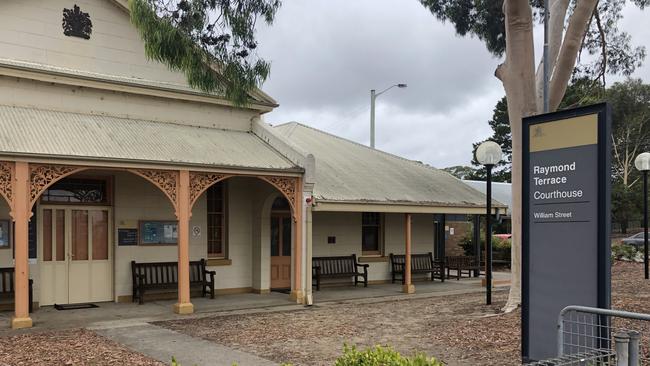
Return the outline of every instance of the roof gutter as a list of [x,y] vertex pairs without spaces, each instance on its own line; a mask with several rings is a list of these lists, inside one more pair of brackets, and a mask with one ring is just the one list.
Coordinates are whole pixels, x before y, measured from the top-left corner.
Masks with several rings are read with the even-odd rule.
[[[345,201],[331,201],[315,200],[313,211],[334,212],[372,212],[395,213],[415,213],[450,214],[476,214],[480,215],[486,213],[486,206],[466,205],[468,206],[438,204],[434,203],[428,204],[424,203],[402,202],[379,202],[359,201],[355,202]],[[505,215],[507,212],[507,207],[503,206],[494,206],[491,213]]]
[[134,159],[107,157],[74,156],[66,155],[50,155],[27,153],[0,151],[0,159],[7,160],[13,160],[28,161],[34,163],[67,164],[103,168],[124,168],[173,169],[185,168],[206,171],[210,171],[232,173],[244,172],[249,174],[253,173],[261,173],[265,175],[287,173],[298,176],[303,175],[304,169],[300,167],[284,168],[265,168],[219,165],[215,165],[168,161],[159,161],[140,159]]

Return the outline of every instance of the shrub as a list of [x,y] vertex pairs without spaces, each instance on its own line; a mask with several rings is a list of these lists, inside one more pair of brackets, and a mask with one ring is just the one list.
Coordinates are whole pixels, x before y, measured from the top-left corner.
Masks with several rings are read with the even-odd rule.
[[421,354],[416,355],[412,357],[404,357],[389,347],[384,347],[378,346],[361,351],[357,350],[356,347],[350,347],[346,345],[344,348],[344,354],[335,361],[335,366],[442,366],[443,364],[433,358],[428,358]]
[[612,259],[619,260],[623,260],[630,261],[635,260],[637,255],[637,251],[635,247],[630,245],[622,244],[614,245],[611,247]]
[[[502,239],[493,235],[492,240],[493,258],[501,260],[510,261],[511,255],[511,239]],[[474,256],[474,246],[471,235],[467,235],[460,240],[459,244],[463,249],[465,255],[470,256]],[[481,237],[481,247],[483,251],[485,247],[485,238],[483,234]]]

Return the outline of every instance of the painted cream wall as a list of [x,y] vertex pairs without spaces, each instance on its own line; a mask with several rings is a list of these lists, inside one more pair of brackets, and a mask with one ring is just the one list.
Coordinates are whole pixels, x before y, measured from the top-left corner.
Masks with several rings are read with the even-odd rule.
[[[280,194],[269,184],[255,178],[232,178],[227,181],[229,223],[228,228],[229,245],[227,255],[233,264],[208,267],[216,272],[216,288],[224,290],[247,291],[255,290],[265,292],[270,287],[270,210],[273,199]],[[117,246],[117,228],[138,228],[138,220],[175,220],[174,211],[166,196],[156,187],[142,178],[127,172],[109,172],[113,179],[114,199],[113,203],[114,225],[114,282],[115,300],[124,296],[130,296],[132,292],[132,285],[130,264],[132,260],[144,262],[173,261],[177,260],[177,245],[141,246]],[[207,257],[207,209],[206,196],[204,193],[197,201],[192,211],[191,227],[198,226],[202,229],[199,237],[190,237],[190,260],[196,260]],[[36,302],[39,298],[39,282],[38,264],[30,265],[30,278],[34,279],[34,296]],[[1,249],[0,254],[0,267],[13,267],[12,249]],[[0,219],[9,219],[9,209],[6,203],[0,201]]]
[[[229,265],[217,266],[207,268],[216,271],[215,289],[237,289],[244,290],[253,288],[253,249],[260,246],[253,243],[253,203],[263,183],[251,178],[231,178],[227,183],[229,220],[228,225],[228,257],[233,263]],[[115,214],[116,230],[120,227],[137,227],[139,220],[147,219],[154,220],[175,220],[173,208],[161,191],[143,179],[129,173],[116,173],[115,178]],[[117,297],[131,295],[131,273],[130,264],[131,260],[142,261],[173,261],[177,259],[177,246],[121,246],[116,245],[115,277]],[[190,237],[190,260],[197,260],[207,257],[207,209],[206,196],[204,193],[197,201],[193,208],[190,227],[198,226],[202,229],[200,237]]]
[[[61,23],[63,9],[72,7],[75,3],[64,0],[5,0],[0,3],[0,59],[6,59],[40,64],[99,74],[125,77],[188,86],[182,73],[170,71],[166,66],[154,61],[148,61],[144,52],[144,45],[136,29],[130,22],[129,15],[109,0],[85,0],[76,2],[84,12],[88,12],[94,25],[90,40],[64,35]],[[260,114],[253,111],[212,104],[94,89],[90,88],[57,85],[4,76],[0,80],[0,104],[27,106],[84,113],[104,114],[128,118],[135,118],[226,129],[250,130],[252,117]]]
[[[334,256],[355,254],[360,258],[362,254],[361,245],[361,213],[353,212],[313,212],[313,256]],[[433,252],[434,234],[433,216],[428,214],[412,214],[412,253],[422,253]],[[404,214],[384,214],[384,253],[387,257],[389,253],[404,254]],[[369,262],[369,281],[381,281],[390,279],[390,264],[386,261],[383,262]],[[336,236],[336,244],[327,244],[327,236]]]
[[89,114],[108,115],[123,118],[129,118],[216,128],[248,131],[251,126],[251,119],[258,114],[250,110],[232,108],[224,106],[133,94],[57,84],[48,83],[0,75],[0,104]]
[[[0,57],[111,75],[115,75],[167,82],[186,85],[185,79],[182,74],[169,71],[166,67],[159,63],[147,60],[144,50],[144,45],[136,29],[130,22],[129,15],[109,0],[3,0],[0,4],[0,49]],[[88,41],[81,38],[64,36],[62,26],[62,13],[64,8],[72,8],[76,3],[82,11],[89,14],[93,25],[91,37]]]

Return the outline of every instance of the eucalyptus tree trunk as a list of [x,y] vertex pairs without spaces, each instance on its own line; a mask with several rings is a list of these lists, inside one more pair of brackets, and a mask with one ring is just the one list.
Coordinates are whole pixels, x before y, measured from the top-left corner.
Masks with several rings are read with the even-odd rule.
[[[521,279],[522,187],[522,118],[542,112],[543,66],[538,67],[536,73],[535,63],[532,10],[528,0],[504,0],[503,10],[505,17],[506,39],[506,52],[505,61],[496,69],[495,76],[501,80],[506,94],[512,139],[512,206],[511,289],[504,311],[512,311],[521,304]],[[569,0],[550,0],[549,31],[549,68],[550,72],[549,95],[551,111],[556,110],[563,98],[576,62],[583,38],[588,28],[591,17],[597,4],[597,0],[578,0],[564,32],[564,26]]]

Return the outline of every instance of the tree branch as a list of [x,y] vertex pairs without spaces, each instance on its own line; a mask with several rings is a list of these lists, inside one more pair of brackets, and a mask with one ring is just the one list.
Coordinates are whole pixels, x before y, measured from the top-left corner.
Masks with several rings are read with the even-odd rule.
[[[549,20],[549,70],[552,71],[555,66],[557,58],[562,42],[562,37],[564,33],[564,22],[569,4],[569,0],[552,0],[550,5]],[[537,108],[540,113],[543,111],[543,83],[544,79],[543,68],[543,56],[536,71]]]
[[598,0],[581,0],[577,2],[575,10],[570,18],[568,27],[561,47],[557,59],[557,63],[553,70],[549,88],[550,100],[550,110],[556,110],[563,98],[569,81],[574,69],[576,61],[583,37],[587,31],[591,17],[597,4]]

